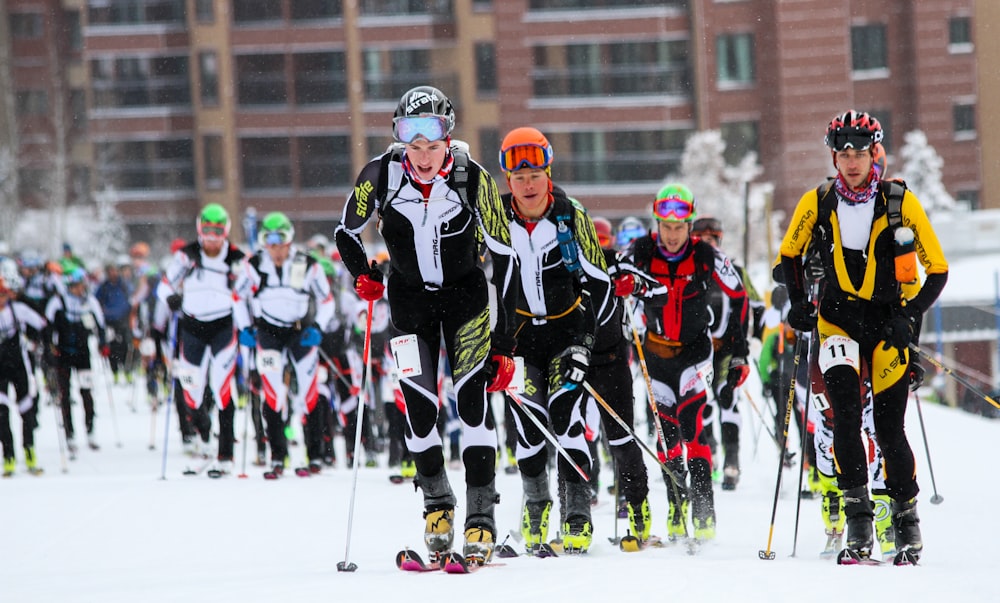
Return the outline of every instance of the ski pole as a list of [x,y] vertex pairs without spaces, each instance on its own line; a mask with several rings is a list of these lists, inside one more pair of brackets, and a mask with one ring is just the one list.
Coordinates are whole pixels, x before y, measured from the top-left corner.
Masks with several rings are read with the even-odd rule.
[[[54,413],[57,432],[57,438],[59,447],[61,468],[62,473],[68,473],[67,446],[65,440],[65,430],[61,414],[61,403],[50,393],[48,380],[44,379],[45,373],[41,366],[41,358],[38,354],[35,359],[36,373],[35,377],[37,382],[42,383],[38,380],[40,374],[45,382],[44,390],[48,398],[48,403],[52,405]],[[39,404],[42,401],[41,394],[39,394]]]
[[116,442],[117,447],[121,449],[122,445],[113,396],[113,389],[111,384],[112,374],[109,359],[101,355],[101,364],[104,369],[104,377],[112,419]]
[[[365,367],[365,385],[359,395],[359,400],[357,412],[357,424],[354,449],[356,452],[360,450],[364,411],[367,402],[371,377],[371,367],[370,348],[374,300],[369,300],[368,304],[363,352],[363,359]],[[360,461],[356,455],[353,461],[353,476],[348,519],[345,555],[345,559],[337,564],[337,571],[353,572],[357,570],[357,565],[349,560],[354,510]]]
[[174,403],[175,393],[177,380],[174,373],[175,363],[178,355],[177,350],[177,335],[178,321],[177,314],[174,312],[170,327],[171,331],[172,345],[171,354],[174,358],[170,365],[166,369],[166,374],[170,381],[170,393],[168,398],[165,403],[166,408],[165,412],[164,439],[161,469],[161,480],[166,480],[166,470],[169,435],[171,411],[171,407]]
[[[798,367],[801,359],[804,337],[797,337],[794,359],[794,368],[791,379],[785,412],[782,443],[778,450],[783,451],[787,440],[793,405],[795,400],[795,386]],[[775,524],[776,512],[784,460],[784,452],[779,452],[777,476],[773,501],[769,534],[766,548],[758,552],[760,560],[775,560],[775,554],[771,548]]]
[[909,347],[912,351],[917,353],[922,357],[926,359],[936,367],[955,379],[969,390],[1000,410],[1000,403],[974,386],[966,379],[915,344],[911,343]]
[[767,419],[763,414],[746,387],[744,386],[741,390],[748,400],[761,422],[761,426],[766,430],[771,439],[780,450],[781,448],[780,443],[775,433],[767,424]]
[[925,451],[927,457],[929,473],[930,474],[933,491],[933,494],[930,500],[931,504],[939,504],[943,501],[943,497],[938,493],[932,465],[927,436],[923,418],[920,398],[915,391],[914,396],[916,404],[921,431],[923,436]]
[[256,347],[250,347],[248,351],[247,371],[248,375],[246,384],[248,392],[248,399],[247,404],[244,409],[244,424],[242,450],[241,471],[237,478],[244,479],[248,478],[246,471],[249,421],[249,417],[252,412],[254,407],[252,399],[254,395],[252,381],[249,377],[249,371],[254,370],[256,359]]
[[801,506],[803,481],[805,470],[806,450],[806,446],[808,439],[806,436],[808,426],[806,408],[803,407],[800,434],[801,443],[800,456],[800,467],[796,501],[796,510],[793,534],[793,547],[791,557],[795,557],[797,549],[797,540]]
[[567,450],[560,444],[556,438],[542,422],[527,408],[526,403],[519,395],[511,390],[507,390],[508,396],[515,401],[516,405],[534,424],[542,433],[545,438],[552,444],[555,449],[575,470],[586,482],[590,483],[590,478],[586,472],[575,462]]

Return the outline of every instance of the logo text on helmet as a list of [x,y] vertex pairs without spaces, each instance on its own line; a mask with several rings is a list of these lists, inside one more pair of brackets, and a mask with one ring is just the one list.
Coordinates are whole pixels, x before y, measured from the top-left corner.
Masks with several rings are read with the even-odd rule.
[[414,94],[407,103],[406,112],[408,114],[423,104],[432,104],[437,102],[440,100],[436,94],[421,91]]

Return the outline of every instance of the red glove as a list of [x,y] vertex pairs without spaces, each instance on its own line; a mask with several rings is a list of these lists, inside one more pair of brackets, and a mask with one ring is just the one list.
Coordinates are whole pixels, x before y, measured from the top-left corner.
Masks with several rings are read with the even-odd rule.
[[749,368],[745,358],[735,357],[730,361],[729,370],[727,376],[727,383],[735,388],[741,386],[746,380],[749,374]]
[[494,392],[503,391],[509,388],[514,375],[515,367],[515,362],[511,356],[499,354],[495,354],[491,357],[490,361],[494,368],[492,377],[486,389],[487,392]]
[[363,273],[356,278],[355,283],[355,289],[359,297],[364,301],[373,302],[381,299],[386,288],[382,282],[383,278],[382,272],[378,270],[376,261],[372,261],[371,268],[368,273]]
[[624,273],[616,277],[614,281],[614,294],[619,297],[623,297],[633,295],[636,291],[636,282],[634,277],[632,274]]
[[100,347],[100,355],[105,358],[108,358],[110,355],[110,349],[109,345],[105,344]]

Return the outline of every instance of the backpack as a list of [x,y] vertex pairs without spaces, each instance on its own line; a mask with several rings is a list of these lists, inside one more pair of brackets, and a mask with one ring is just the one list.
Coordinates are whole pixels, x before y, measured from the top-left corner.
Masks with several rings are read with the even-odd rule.
[[[297,291],[304,292],[305,276],[317,260],[310,255],[297,251],[291,259],[292,261],[291,281],[290,286]],[[268,274],[259,272],[262,256],[258,254],[251,257],[249,262],[258,273],[260,277],[260,284],[253,296],[258,296],[261,290],[267,286]]]

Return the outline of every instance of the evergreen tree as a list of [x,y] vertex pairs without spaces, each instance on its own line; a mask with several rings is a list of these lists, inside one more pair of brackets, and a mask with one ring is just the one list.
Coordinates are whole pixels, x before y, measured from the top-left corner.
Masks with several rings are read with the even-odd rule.
[[[918,197],[929,216],[955,209],[955,202],[942,183],[943,160],[929,143],[925,134],[918,129],[904,135],[904,144],[900,151],[902,165],[897,175],[905,181],[909,189]],[[888,167],[889,177],[893,176],[891,166]]]

